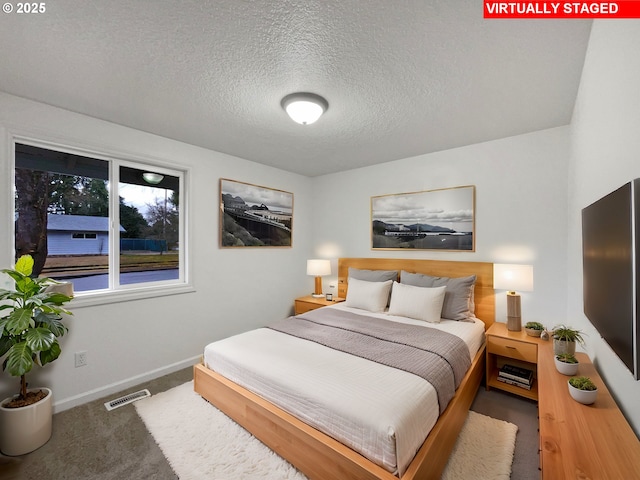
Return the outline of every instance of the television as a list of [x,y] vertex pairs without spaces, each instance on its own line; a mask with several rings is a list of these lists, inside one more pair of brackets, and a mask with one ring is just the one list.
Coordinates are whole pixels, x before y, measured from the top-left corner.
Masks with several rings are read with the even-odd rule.
[[583,267],[583,299],[584,313],[602,337],[631,372],[637,381],[640,374],[640,326],[638,322],[638,280],[640,248],[640,233],[638,229],[640,210],[640,179],[635,179],[586,207],[582,211]]

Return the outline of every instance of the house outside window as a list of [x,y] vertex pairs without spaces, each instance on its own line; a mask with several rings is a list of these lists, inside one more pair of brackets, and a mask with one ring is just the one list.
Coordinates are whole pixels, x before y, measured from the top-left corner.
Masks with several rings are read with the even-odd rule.
[[73,233],[72,236],[73,239],[97,239],[97,234],[95,233]]
[[69,148],[16,139],[14,145],[15,226],[14,231],[16,258],[24,254],[31,254],[35,261],[34,273],[72,282],[78,297],[91,297],[138,290],[149,291],[187,285],[185,263],[185,172],[163,166],[146,164],[105,154],[89,154]]

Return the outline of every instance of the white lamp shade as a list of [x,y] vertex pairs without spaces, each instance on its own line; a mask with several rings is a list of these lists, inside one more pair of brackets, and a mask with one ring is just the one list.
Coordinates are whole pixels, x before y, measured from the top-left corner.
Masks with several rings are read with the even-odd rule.
[[533,291],[533,265],[494,264],[494,289],[502,289],[510,291]]
[[330,275],[331,271],[330,260],[316,259],[307,260],[307,275],[314,276],[323,276]]

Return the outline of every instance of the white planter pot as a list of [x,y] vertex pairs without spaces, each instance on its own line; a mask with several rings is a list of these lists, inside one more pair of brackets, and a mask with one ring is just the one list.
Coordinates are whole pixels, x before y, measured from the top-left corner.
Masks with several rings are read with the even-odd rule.
[[35,388],[28,391],[44,390],[48,393],[46,397],[34,404],[25,407],[15,408],[8,408],[1,406],[15,397],[7,398],[0,403],[0,451],[4,454],[10,456],[19,456],[36,450],[48,441],[52,433],[52,391],[47,388]]
[[554,351],[554,355],[558,355],[566,353],[574,355],[576,347],[576,341],[571,342],[560,340],[554,339],[553,341]]
[[568,363],[560,361],[557,357],[554,357],[555,364],[556,368],[561,374],[571,376],[577,375],[579,363]]
[[569,383],[568,384],[569,392],[573,399],[580,403],[587,405],[593,404],[596,400],[597,394],[597,390],[581,390],[574,387]]

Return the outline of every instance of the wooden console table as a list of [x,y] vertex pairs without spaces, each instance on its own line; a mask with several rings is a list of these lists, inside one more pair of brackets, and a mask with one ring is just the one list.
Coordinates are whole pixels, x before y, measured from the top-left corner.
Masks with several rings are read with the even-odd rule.
[[540,446],[540,460],[543,479],[551,480],[566,479],[640,479],[640,442],[619,409],[603,381],[587,355],[583,353],[575,354],[580,362],[578,376],[589,376],[599,388],[596,402],[589,406],[578,403],[569,394],[567,384],[569,377],[561,374],[555,369],[552,341],[538,345],[538,391]]

